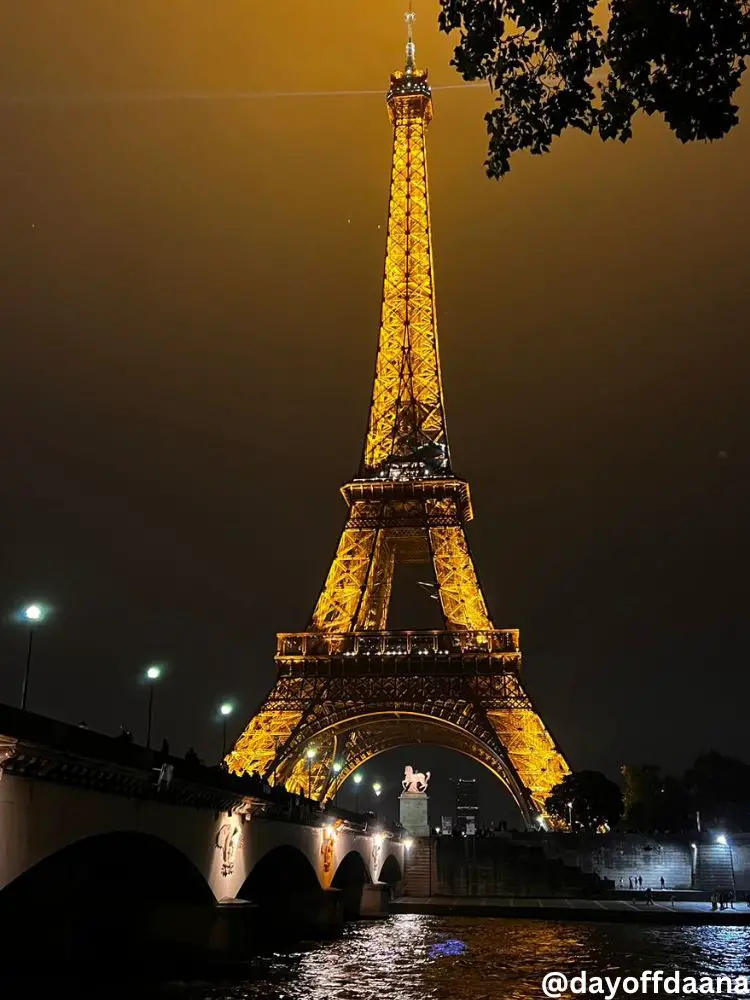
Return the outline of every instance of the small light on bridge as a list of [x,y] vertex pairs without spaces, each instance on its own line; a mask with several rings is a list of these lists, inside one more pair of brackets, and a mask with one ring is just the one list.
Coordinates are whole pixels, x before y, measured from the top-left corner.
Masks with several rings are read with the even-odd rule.
[[343,765],[341,762],[335,761],[332,766],[333,772],[337,774],[341,772]]
[[403,846],[406,851],[407,849],[407,851],[411,849],[413,845],[413,840],[410,838],[406,838],[403,842]]
[[316,749],[312,747],[307,749],[306,754],[308,760],[312,760],[316,757],[317,753]]
[[376,796],[380,796],[382,789],[382,785],[378,782],[374,782],[372,787],[374,792]]
[[384,834],[381,832],[379,832],[374,835],[373,839],[375,843],[379,846],[383,844],[384,838]]
[[158,680],[162,673],[162,667],[156,664],[149,665],[145,672],[145,677],[149,690],[146,738],[146,747],[150,750],[151,744],[154,692],[154,682]]
[[336,828],[331,824],[329,824],[324,827],[326,837],[329,839],[335,839],[336,835]]
[[722,833],[723,834],[719,834],[716,838],[716,842],[721,845],[727,845],[727,840],[726,836]]
[[15,616],[17,620],[24,623],[28,628],[28,645],[20,708],[25,711],[29,685],[34,629],[43,622],[49,610],[46,606],[36,603],[32,603],[17,611]]
[[690,846],[691,846],[691,849],[696,850],[697,848],[697,844],[693,842],[692,842]]
[[357,785],[361,784],[363,777],[361,773],[357,772],[358,773],[355,773],[352,779],[356,786]]
[[218,709],[220,718],[222,723],[222,761],[224,761],[227,755],[227,721],[229,717],[233,712],[235,707],[232,702],[227,701],[220,704]]

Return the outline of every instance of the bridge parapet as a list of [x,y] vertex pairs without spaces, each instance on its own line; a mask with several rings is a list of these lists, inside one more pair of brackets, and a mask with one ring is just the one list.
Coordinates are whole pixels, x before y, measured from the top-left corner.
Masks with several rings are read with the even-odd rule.
[[[268,818],[322,827],[338,819],[349,829],[365,832],[372,817],[330,807],[322,810],[319,803],[287,792],[282,787],[271,788],[257,775],[234,776],[220,766],[206,766],[144,748],[94,731],[0,705],[0,779],[4,773],[23,778],[52,782],[129,798],[150,799],[165,803]],[[157,780],[163,763],[174,768],[169,782]]]

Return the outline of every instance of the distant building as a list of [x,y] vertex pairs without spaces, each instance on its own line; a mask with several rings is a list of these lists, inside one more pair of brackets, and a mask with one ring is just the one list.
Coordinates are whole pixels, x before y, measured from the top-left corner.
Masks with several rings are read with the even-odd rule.
[[456,793],[456,828],[467,835],[473,835],[476,831],[478,823],[479,802],[478,797],[478,784],[476,779],[460,779],[455,779]]

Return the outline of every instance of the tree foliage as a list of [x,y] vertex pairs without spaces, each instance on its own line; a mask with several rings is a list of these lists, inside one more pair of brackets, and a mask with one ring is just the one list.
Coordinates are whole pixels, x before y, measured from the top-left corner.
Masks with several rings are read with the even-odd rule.
[[696,811],[700,813],[702,827],[721,827],[727,830],[747,829],[750,822],[750,767],[741,760],[712,751],[698,756],[693,765],[685,774],[684,783]]
[[624,824],[628,829],[646,832],[697,833],[699,816],[701,830],[742,830],[750,828],[750,766],[737,759],[712,751],[698,756],[692,766],[679,778],[663,774],[660,768],[654,765],[627,765],[622,768],[625,789],[624,798],[625,805]]
[[640,831],[658,831],[668,833],[684,833],[695,830],[695,817],[694,804],[682,780],[662,773],[661,767],[646,764],[638,766],[626,765],[621,770],[624,780],[624,824],[628,829]]
[[566,775],[561,782],[554,787],[545,804],[548,814],[567,824],[572,817],[572,830],[592,833],[596,832],[604,826],[613,827],[618,821],[622,813],[623,799],[620,788],[599,771],[579,771]]
[[661,115],[680,141],[722,139],[738,122],[738,107],[732,102],[750,53],[750,0],[608,0],[517,0],[441,0],[440,28],[447,33],[457,30],[460,36],[452,62],[466,81],[487,80],[497,97],[497,105],[486,117],[489,139],[487,174],[498,179],[510,170],[510,156],[523,148],[537,154],[548,152],[554,138],[570,127],[625,142],[632,137],[632,121],[637,111]]

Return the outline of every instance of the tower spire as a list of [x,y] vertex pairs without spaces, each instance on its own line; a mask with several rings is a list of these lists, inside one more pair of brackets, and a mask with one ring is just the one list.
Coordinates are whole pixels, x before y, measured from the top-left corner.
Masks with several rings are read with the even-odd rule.
[[416,47],[413,36],[413,24],[416,18],[416,14],[413,10],[412,5],[412,0],[409,3],[409,8],[405,15],[405,19],[407,26],[406,60],[405,71],[407,75],[412,75],[416,69],[415,56]]

